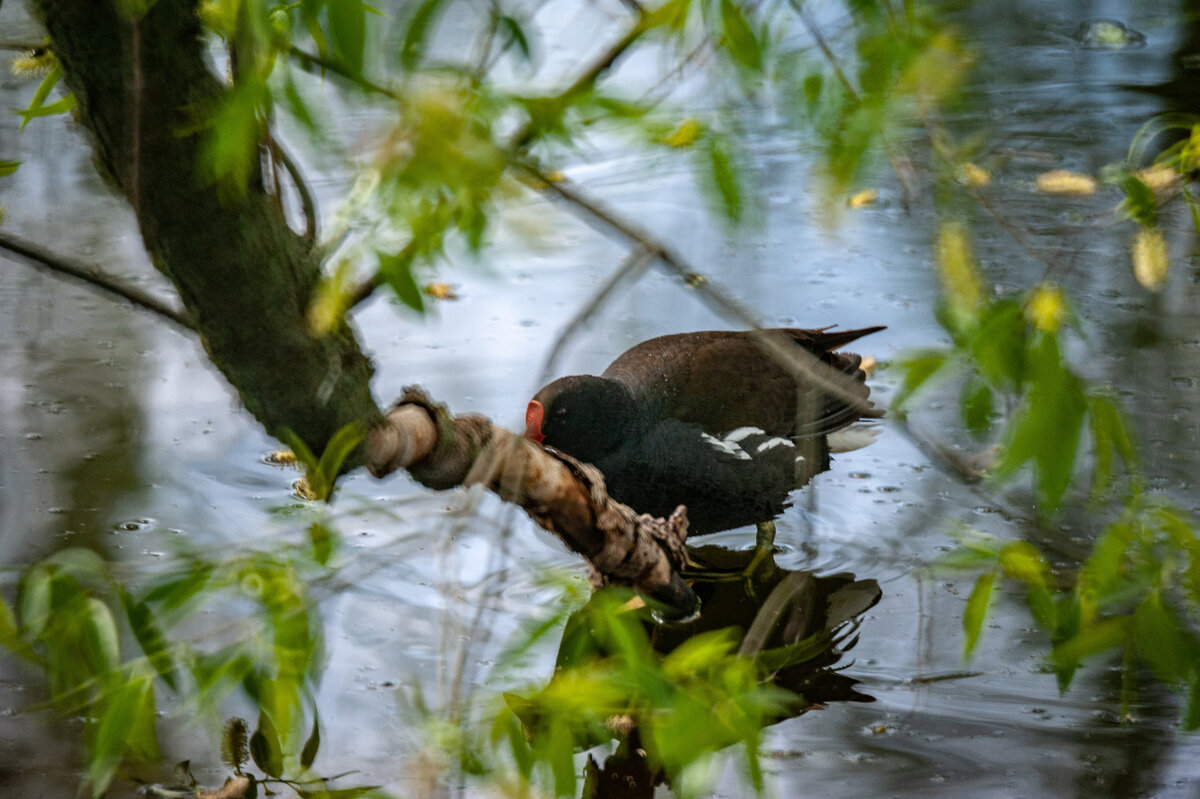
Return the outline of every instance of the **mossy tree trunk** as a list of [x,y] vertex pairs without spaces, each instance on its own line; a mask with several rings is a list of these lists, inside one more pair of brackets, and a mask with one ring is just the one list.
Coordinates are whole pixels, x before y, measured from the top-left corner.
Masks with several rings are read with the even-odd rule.
[[279,204],[256,173],[243,195],[206,184],[198,177],[203,134],[196,126],[202,109],[212,110],[229,89],[214,75],[205,54],[195,0],[157,0],[139,21],[120,14],[111,0],[33,0],[78,103],[78,119],[91,134],[99,167],[127,198],[135,211],[147,251],[156,266],[173,281],[214,364],[224,373],[252,414],[274,435],[289,427],[319,454],[335,431],[349,423],[377,424],[382,416],[368,389],[372,368],[348,328],[320,338],[310,333],[305,317],[321,264],[310,240],[290,229]]

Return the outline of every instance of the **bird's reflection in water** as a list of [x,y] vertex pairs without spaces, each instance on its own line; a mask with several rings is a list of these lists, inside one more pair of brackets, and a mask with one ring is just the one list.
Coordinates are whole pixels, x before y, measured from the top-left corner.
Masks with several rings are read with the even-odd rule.
[[[664,657],[702,633],[730,629],[737,639],[736,652],[756,662],[761,681],[785,690],[788,698],[762,720],[770,725],[834,701],[870,702],[873,698],[855,690],[857,680],[833,668],[857,641],[860,616],[878,602],[882,594],[875,580],[860,580],[848,573],[819,576],[811,572],[779,568],[771,556],[756,559],[755,550],[735,551],[712,545],[689,548],[691,564],[684,574],[703,603],[700,615],[683,623],[654,624],[647,616],[642,626],[654,651]],[[583,797],[652,797],[656,786],[667,781],[666,775],[647,758],[637,718],[625,717],[608,725],[618,743],[617,750],[601,762],[589,755]],[[568,620],[559,653],[559,669],[608,655],[595,614],[586,607]]]

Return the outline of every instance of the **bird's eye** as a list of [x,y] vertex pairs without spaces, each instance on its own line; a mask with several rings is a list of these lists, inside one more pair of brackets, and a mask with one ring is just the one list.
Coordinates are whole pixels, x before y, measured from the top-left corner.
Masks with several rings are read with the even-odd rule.
[[563,417],[567,415],[567,407],[560,407],[555,409],[553,415],[557,417]]

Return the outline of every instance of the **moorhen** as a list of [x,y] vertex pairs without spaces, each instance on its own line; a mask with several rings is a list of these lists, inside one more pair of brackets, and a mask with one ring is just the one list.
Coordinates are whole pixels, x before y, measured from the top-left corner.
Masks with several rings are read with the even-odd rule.
[[527,405],[525,436],[596,466],[604,474],[609,495],[641,512],[666,518],[679,503],[687,506],[690,534],[703,534],[758,523],[761,544],[766,531],[773,537],[773,520],[787,504],[789,493],[829,467],[829,452],[856,446],[838,447],[829,437],[860,420],[884,415],[870,403],[860,356],[833,350],[883,327],[851,330],[796,329],[732,332],[710,331],[661,336],[638,344],[614,360],[601,376],[581,375],[560,378],[543,387]]

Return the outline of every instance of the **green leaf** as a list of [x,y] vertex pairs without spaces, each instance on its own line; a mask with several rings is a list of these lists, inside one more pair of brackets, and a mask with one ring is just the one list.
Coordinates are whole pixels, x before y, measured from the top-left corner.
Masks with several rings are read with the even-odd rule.
[[76,103],[76,99],[74,95],[70,94],[53,103],[41,106],[35,110],[26,110],[18,112],[23,118],[21,129],[33,118],[49,116],[69,112],[74,109]]
[[401,66],[408,71],[416,68],[423,55],[430,30],[435,22],[442,8],[443,0],[425,0],[418,7],[409,23],[401,46],[400,55]]
[[967,346],[984,379],[994,387],[1015,389],[1022,385],[1025,379],[1027,330],[1021,303],[1011,300],[1002,300],[988,305],[981,313],[978,330],[970,339]]
[[214,565],[200,562],[193,562],[185,573],[162,582],[147,593],[144,599],[147,603],[161,604],[163,609],[169,611],[176,610],[198,595],[207,584],[214,570]]
[[313,551],[313,558],[315,562],[323,566],[327,564],[333,550],[335,535],[329,527],[321,522],[317,521],[312,523],[309,528],[309,536]]
[[993,410],[993,396],[991,387],[983,380],[977,376],[972,376],[963,390],[960,402],[960,409],[963,420],[969,432],[977,438],[983,438],[990,429]]
[[1001,480],[1031,460],[1036,466],[1035,485],[1039,502],[1038,510],[1044,517],[1054,513],[1072,478],[1083,420],[1087,405],[1079,379],[1065,367],[1060,356],[1057,338],[1051,334],[1037,334],[1028,355],[1031,386],[1021,407],[1009,426],[1004,456],[994,469],[994,475]]
[[58,110],[69,111],[74,105],[74,99],[73,94],[49,106],[44,105],[46,99],[60,80],[63,74],[61,65],[56,64],[54,68],[46,74],[36,91],[29,105],[25,110],[14,111],[24,119],[19,127],[23,128],[33,118],[55,113],[54,107],[62,105],[66,100],[70,100],[69,105]]
[[84,603],[84,626],[86,653],[88,659],[97,673],[105,673],[115,671],[121,663],[119,633],[112,612],[104,602],[94,597],[87,597]]
[[106,694],[97,712],[98,718],[92,738],[89,756],[88,777],[93,797],[101,797],[114,776],[117,766],[127,757],[145,761],[159,760],[155,723],[155,705],[152,682],[148,677],[138,676],[116,682]]
[[903,407],[913,394],[947,365],[950,361],[950,355],[943,351],[922,351],[909,356],[900,362],[899,366],[903,371],[904,375],[901,386],[892,403],[892,408],[903,414]]
[[732,163],[726,141],[720,136],[707,136],[708,146],[707,150],[713,185],[720,200],[722,209],[730,220],[737,221],[743,216],[743,198],[738,174]]
[[1082,572],[1081,584],[1103,595],[1115,593],[1119,585],[1124,582],[1123,567],[1126,551],[1133,539],[1134,533],[1131,526],[1124,522],[1116,522],[1106,528],[1093,545],[1091,553],[1084,564]]
[[1139,654],[1161,680],[1172,682],[1178,682],[1190,679],[1197,657],[1197,647],[1175,615],[1164,606],[1160,593],[1156,590],[1149,593],[1139,605],[1134,615],[1135,632]]
[[18,168],[22,162],[20,161],[13,161],[0,159],[0,177],[4,177],[13,174]]
[[1041,628],[1049,632],[1055,632],[1057,627],[1057,613],[1052,590],[1049,565],[1034,546],[1022,540],[1005,546],[1001,552],[999,562],[1006,576],[1019,581],[1027,586],[1027,602],[1032,615]]
[[266,117],[272,101],[269,90],[261,80],[248,78],[236,84],[231,91],[225,92],[217,108],[201,121],[201,125],[207,127],[202,151],[201,172],[207,181],[221,184],[223,188],[238,196],[244,192],[252,175],[258,167]]
[[121,597],[126,616],[133,634],[143,652],[156,672],[171,689],[178,690],[174,664],[167,646],[166,641],[158,625],[153,612],[145,601],[138,602],[127,591],[121,590]]
[[560,797],[576,795],[576,773],[574,765],[574,739],[566,722],[561,716],[556,714],[552,717],[549,732],[545,743],[547,747],[547,755],[553,776],[555,795]]
[[496,17],[496,24],[498,29],[503,35],[503,49],[515,48],[527,63],[531,61],[531,51],[528,39],[519,21],[511,16],[501,14]]
[[1073,668],[1087,657],[1123,646],[1127,640],[1129,632],[1128,618],[1117,617],[1103,620],[1082,629],[1053,646],[1051,656],[1057,668]]
[[814,73],[807,76],[802,83],[802,89],[808,114],[812,114],[819,109],[820,101],[824,86],[824,79],[822,74],[818,73]]
[[334,433],[321,455],[316,469],[323,487],[327,487],[327,493],[320,498],[327,500],[331,495],[336,479],[346,459],[362,441],[366,435],[363,426],[352,421]]
[[1131,218],[1144,227],[1154,227],[1157,222],[1157,204],[1153,191],[1146,185],[1144,181],[1131,171],[1126,171],[1118,183],[1126,195],[1126,208]]
[[1115,455],[1119,455],[1127,468],[1136,467],[1136,454],[1126,421],[1115,403],[1110,398],[1094,394],[1087,397],[1089,423],[1093,444],[1093,462],[1091,492],[1093,499],[1100,499],[1112,483],[1115,475]]
[[413,263],[412,258],[401,255],[389,255],[378,252],[380,274],[404,304],[415,311],[423,314],[425,310],[422,294],[412,272]]
[[38,657],[28,643],[21,638],[13,611],[6,601],[0,596],[0,645],[6,648],[11,652],[23,658],[33,661],[37,661]]
[[672,30],[681,30],[686,22],[688,14],[691,8],[692,0],[669,0],[653,10],[647,10],[642,14],[638,24],[642,31],[647,31],[657,27],[664,26]]
[[311,767],[318,752],[320,744],[319,718],[315,711],[311,733],[303,747],[300,759],[301,767],[306,770]]
[[1189,686],[1188,697],[1182,722],[1183,728],[1187,731],[1193,731],[1200,728],[1200,668],[1193,671]]
[[362,73],[364,51],[366,10],[361,0],[328,0],[328,14],[331,45],[341,64],[358,74]]
[[763,67],[762,52],[760,44],[740,5],[730,0],[721,0],[721,19],[724,32],[723,44],[733,60],[742,66],[756,72],[761,72]]
[[981,575],[977,580],[968,598],[962,621],[965,639],[964,644],[964,659],[971,656],[980,638],[994,586],[996,574],[992,572],[988,572]]
[[283,758],[278,734],[275,727],[267,713],[260,712],[257,726],[250,739],[249,745],[251,756],[257,766],[270,777],[278,778],[282,775],[283,767]]
[[39,638],[44,633],[50,618],[50,606],[52,590],[53,576],[49,569],[43,565],[37,563],[23,575],[20,583],[18,601],[22,625],[32,638]]

